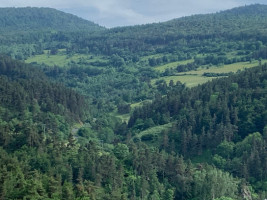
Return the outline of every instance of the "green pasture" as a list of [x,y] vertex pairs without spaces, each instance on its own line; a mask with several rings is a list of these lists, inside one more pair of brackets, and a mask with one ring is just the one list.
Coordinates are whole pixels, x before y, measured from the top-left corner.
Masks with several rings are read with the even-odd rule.
[[161,125],[153,127],[150,128],[140,132],[141,133],[139,133],[134,137],[132,138],[140,138],[145,135],[150,134],[154,134],[160,136],[160,135],[162,132],[163,131],[167,129],[170,129],[172,127],[173,123],[169,123],[167,124]]
[[[198,68],[198,70],[185,72],[178,73],[175,75],[171,76],[161,77],[157,79],[153,79],[151,82],[153,86],[157,80],[165,80],[167,84],[172,80],[175,82],[179,81],[185,84],[189,87],[193,87],[206,82],[210,81],[215,78],[219,78],[217,77],[206,77],[202,75],[205,73],[227,73],[232,72],[234,73],[240,70],[245,70],[243,69],[254,67],[258,65],[259,61],[254,60],[256,61],[248,62],[241,62],[227,65],[217,66],[203,66]],[[167,65],[163,65],[158,68],[162,70],[165,66],[165,69]],[[267,60],[262,60],[262,64],[267,62]]]
[[[215,78],[216,77],[207,77],[191,74],[193,75],[185,74],[183,75],[171,76],[163,77],[159,78],[161,79],[165,81],[166,81],[167,85],[171,80],[173,80],[175,84],[178,80],[179,81],[182,83],[186,84],[187,87],[193,87],[199,85],[197,84],[202,84],[206,82]],[[158,79],[153,79],[151,82],[153,86],[157,80],[160,80]]]
[[179,65],[184,65],[190,63],[194,61],[193,59],[189,59],[191,60],[179,61],[173,62],[159,66],[154,68],[156,70],[160,72],[163,72],[167,69],[175,68]]
[[134,108],[142,106],[146,103],[150,103],[153,101],[149,100],[144,100],[144,101],[133,103],[131,105],[131,109],[135,109]]
[[105,60],[103,57],[85,54],[79,54],[67,55],[66,50],[64,49],[60,49],[56,55],[53,55],[49,54],[49,51],[44,51],[44,54],[38,55],[33,56],[29,58],[24,62],[28,63],[32,63],[45,64],[49,66],[54,66],[56,65],[62,67],[67,66],[69,63],[74,62],[76,63],[80,61],[85,61],[89,63],[92,62],[100,61],[104,61]]
[[112,114],[113,116],[118,118],[123,122],[129,123],[127,122],[129,121],[131,114],[129,113],[125,114],[121,115],[123,114],[113,113]]
[[133,112],[136,107],[140,107],[144,105],[145,103],[150,102],[150,103],[153,101],[149,100],[144,100],[144,101],[133,103],[129,106],[131,106],[131,113],[123,114],[116,113],[118,112],[116,111],[111,114],[115,117],[117,117],[123,121],[121,122],[125,122],[128,123],[129,120],[132,112]]
[[149,55],[141,57],[140,60],[141,61],[146,61],[151,58],[156,58],[154,59],[162,57],[166,54],[160,53],[157,54]]
[[[198,75],[202,75],[205,73],[227,73],[232,72],[234,73],[238,71],[238,70],[242,70],[246,68],[249,68],[257,66],[259,63],[259,62],[255,60],[256,61],[248,62],[240,62],[227,65],[217,66],[210,66],[212,67],[204,66],[200,67],[198,70],[194,71],[178,73],[179,74],[189,74],[193,73]],[[262,63],[267,62],[267,60],[263,60]]]

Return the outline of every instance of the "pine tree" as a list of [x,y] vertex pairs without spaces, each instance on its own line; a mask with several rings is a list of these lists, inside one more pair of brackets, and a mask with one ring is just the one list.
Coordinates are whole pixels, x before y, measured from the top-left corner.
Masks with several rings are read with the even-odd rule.
[[62,199],[65,200],[72,200],[74,199],[74,195],[73,186],[71,182],[69,182],[65,181],[62,188]]
[[163,197],[163,199],[166,200],[174,200],[174,191],[172,189],[168,189],[164,192]]

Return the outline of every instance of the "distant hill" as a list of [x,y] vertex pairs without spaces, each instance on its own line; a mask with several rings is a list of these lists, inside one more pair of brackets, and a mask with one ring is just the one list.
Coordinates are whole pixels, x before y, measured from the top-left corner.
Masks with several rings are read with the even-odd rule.
[[[43,8],[12,8],[0,9],[0,52],[7,55],[0,55],[0,199],[140,199],[193,200],[212,199],[217,200],[266,199],[267,185],[267,17],[267,6],[259,5],[252,5],[206,15],[196,15],[172,20],[167,22],[137,26],[106,29],[85,20],[53,9]],[[198,86],[191,88],[189,84],[183,84],[185,80],[194,79]],[[203,77],[210,82],[203,84]],[[234,69],[237,73],[230,72],[229,68]],[[250,69],[255,63],[260,65]]]
[[135,35],[138,31],[137,37],[141,39],[141,36],[152,37],[157,36],[165,40],[172,39],[180,38],[184,36],[193,35],[206,35],[222,33],[233,33],[236,31],[242,32],[240,31],[250,30],[250,31],[254,28],[266,29],[267,15],[267,5],[254,4],[256,5],[252,5],[239,7],[216,13],[208,14],[201,14],[178,18],[165,22],[142,25],[133,26],[127,27],[122,27],[110,29],[110,32],[115,32],[121,37],[128,34]]
[[267,27],[264,26],[264,22],[267,22],[267,5],[255,4],[253,5],[243,6],[211,14],[201,14],[189,16],[171,20],[161,24],[170,28],[175,28],[188,34],[196,31],[196,33],[201,34],[224,33],[228,33],[230,32],[250,30],[254,28],[260,28],[262,29]]
[[261,4],[253,4],[251,5],[247,5],[239,7],[238,7],[231,9],[220,12],[222,14],[229,13],[237,15],[252,15],[263,16],[267,16],[267,11],[266,13],[267,7],[267,5]]
[[99,30],[103,30],[104,28],[94,23],[78,17],[71,14],[68,14],[58,10],[50,8],[43,8],[28,7],[24,8],[0,8],[0,28],[1,26],[0,32],[4,32],[15,31],[17,32],[22,31],[39,31],[46,30],[65,31],[84,30],[95,31]]
[[267,29],[267,5],[257,5],[244,6],[211,14],[194,15],[171,20],[166,22],[132,26],[126,27],[120,27],[114,28],[101,32],[101,34],[90,35],[87,39],[79,40],[78,38],[77,42],[82,48],[87,47],[92,51],[100,52],[107,55],[118,54],[123,55],[128,55],[133,52],[142,55],[147,55],[157,53],[170,52],[168,53],[181,52],[183,53],[188,51],[188,47],[195,50],[195,54],[206,52],[207,42],[204,46],[202,41],[206,40],[209,44],[216,41],[218,41],[212,45],[216,45],[223,42],[227,43],[230,41],[236,42],[253,41],[261,41],[265,44]]

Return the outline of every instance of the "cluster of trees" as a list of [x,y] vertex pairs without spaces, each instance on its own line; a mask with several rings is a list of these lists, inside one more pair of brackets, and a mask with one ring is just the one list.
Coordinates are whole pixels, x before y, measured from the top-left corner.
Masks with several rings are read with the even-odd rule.
[[[185,161],[182,157],[170,155],[150,149],[142,143],[136,144],[132,143],[126,144],[119,143],[109,146],[99,144],[97,140],[84,144],[78,143],[77,137],[70,133],[71,120],[78,121],[82,117],[80,112],[88,107],[80,100],[84,98],[71,90],[50,82],[41,70],[3,56],[0,61],[1,82],[0,115],[0,193],[1,199],[132,199],[172,199],[176,198],[187,199],[192,197],[199,198],[221,197],[225,196],[235,198],[239,193],[238,181],[228,174],[208,165],[200,169],[195,168],[190,161]],[[80,137],[92,138],[91,134],[82,129],[77,132]],[[103,130],[104,122],[100,119],[95,121],[95,129]],[[218,180],[220,180],[220,194],[217,188],[209,189]],[[77,105],[77,110],[71,107]]]
[[73,37],[78,37],[83,34],[88,35],[93,32],[103,31],[105,28],[91,22],[70,14],[65,13],[51,8],[34,8],[29,7],[25,8],[0,8],[0,24],[1,28],[0,52],[8,55],[15,59],[24,60],[31,56],[38,54],[42,54],[44,49],[55,50],[61,48],[67,48],[71,46],[70,44]]
[[[111,29],[97,34],[93,34],[85,37],[83,41],[80,36],[73,44],[79,45],[79,49],[88,48],[90,52],[94,52],[110,56],[114,54],[118,54],[126,60],[134,60],[138,61],[138,59],[134,59],[134,55],[140,56],[149,55],[157,53],[170,53],[176,55],[176,59],[185,59],[191,58],[198,54],[215,53],[226,53],[239,50],[243,51],[248,54],[266,45],[266,37],[265,30],[260,28],[262,24],[266,23],[266,12],[264,12],[267,6],[257,5],[253,5],[219,13],[207,15],[201,15],[186,17],[163,23],[129,27],[123,27]],[[166,61],[166,56],[162,58],[152,58],[148,61],[151,66]],[[219,55],[216,62],[230,62],[230,61]],[[252,31],[250,30],[260,30],[260,32]]]
[[208,199],[224,197],[235,198],[239,193],[240,185],[245,186],[229,174],[208,165],[195,168],[190,161],[186,162],[183,158],[153,151],[141,144],[129,144],[128,146],[120,143],[115,146],[113,150],[104,150],[93,142],[89,143],[85,146],[80,146],[76,143],[74,138],[70,137],[66,145],[58,141],[45,141],[36,148],[32,148],[25,146],[11,153],[1,148],[0,175],[1,179],[0,190],[1,199],[77,199],[158,199],[171,200],[175,198],[180,199]]
[[11,59],[9,57],[1,56],[0,59],[0,104],[0,143],[2,147],[13,149],[19,148],[24,145],[38,146],[44,137],[52,137],[52,135],[43,135],[46,133],[55,133],[59,134],[58,137],[64,137],[65,132],[69,130],[71,124],[76,121],[83,120],[89,113],[88,104],[83,96],[74,91],[59,84],[50,81],[41,70]]
[[[79,200],[116,199],[153,199],[157,200],[190,199],[200,200],[205,199],[227,200],[238,199],[265,199],[267,190],[267,107],[267,65],[261,64],[261,59],[266,59],[266,31],[262,26],[266,21],[266,6],[254,5],[209,15],[200,15],[182,18],[163,23],[129,27],[116,28],[107,30],[78,18],[49,9],[26,8],[21,10],[13,9],[3,9],[0,16],[3,29],[0,42],[0,50],[14,58],[22,60],[47,50],[56,55],[59,49],[66,48],[66,57],[76,53],[105,56],[106,60],[96,60],[92,62],[82,59],[64,66],[27,65],[5,56],[0,56],[0,199],[75,199]],[[157,81],[154,88],[151,83],[151,79],[171,75],[177,72],[195,70],[201,65],[214,65],[253,60],[259,60],[259,67],[236,74],[204,74],[208,76],[229,76],[189,89],[179,82]],[[169,69],[160,74],[152,67],[175,61],[192,59],[191,63],[180,65],[175,69]],[[130,116],[128,124],[115,117],[111,112]],[[131,103],[144,101],[143,106],[138,107],[132,112]],[[161,128],[162,132],[153,132],[151,128]],[[80,124],[81,128],[73,128],[74,123]],[[150,128],[149,134],[144,132]]]
[[190,89],[183,87],[178,83],[167,88],[167,96],[159,96],[150,104],[135,110],[128,123],[129,128],[136,128],[139,124],[148,120],[153,121],[149,124],[160,125],[173,121],[173,125],[171,129],[164,132],[162,137],[158,137],[161,148],[169,152],[177,152],[188,158],[195,155],[200,155],[208,150],[214,151],[219,148],[224,149],[220,153],[214,155],[214,160],[217,166],[256,184],[257,190],[266,191],[266,182],[267,178],[266,167],[266,132],[267,128],[266,113],[266,90],[267,64],[254,68],[226,78],[219,79],[197,87]]
[[[159,95],[153,104],[146,103],[146,106],[135,111],[128,125],[115,124],[114,131],[122,136],[118,141],[107,139],[104,144],[93,138],[98,136],[84,128],[78,131],[77,136],[70,133],[69,126],[63,116],[59,117],[54,110],[46,111],[42,110],[38,104],[41,100],[36,97],[35,105],[27,104],[28,108],[19,112],[17,108],[10,105],[18,97],[13,95],[12,89],[2,93],[1,104],[1,116],[0,133],[1,137],[0,186],[1,199],[118,199],[235,199],[252,192],[247,181],[257,184],[256,190],[261,198],[266,194],[259,192],[265,190],[266,172],[266,134],[255,133],[251,135],[246,133],[252,130],[250,126],[239,134],[233,135],[230,129],[224,129],[236,125],[240,127],[255,118],[240,121],[244,114],[237,113],[236,117],[226,107],[216,108],[216,103],[223,105],[222,100],[235,98],[234,93],[243,96],[251,95],[249,99],[241,98],[242,104],[252,112],[246,112],[246,117],[256,114],[262,116],[263,112],[254,113],[254,109],[264,105],[255,103],[256,107],[248,108],[258,95],[266,95],[263,91],[267,85],[263,82],[266,76],[267,66],[263,66],[224,80],[219,80],[189,90],[179,83],[167,86],[168,93],[166,97]],[[174,125],[169,132],[165,132],[165,140],[159,149],[149,147],[142,142],[133,143],[130,134],[135,132],[130,128],[138,121],[133,118],[137,116],[139,111],[138,120],[151,116],[155,124],[167,123],[164,119],[172,121],[171,116],[175,121]],[[2,76],[6,76],[6,80],[16,82],[17,89],[25,86],[18,81],[24,78],[27,83],[29,76],[36,76],[34,69],[27,65],[3,57],[1,65],[3,70],[3,63],[8,66],[9,72],[1,70]],[[218,146],[212,159],[216,168],[207,164],[193,164],[188,158],[209,149],[214,149]],[[107,128],[103,129],[106,122],[102,119],[97,119],[94,123],[90,122],[96,132],[109,132]],[[179,102],[186,104],[175,110],[170,103],[174,100],[178,103],[174,105],[180,106]],[[23,94],[27,94],[30,102],[30,95],[31,89],[24,88]],[[79,137],[87,138],[91,142],[79,143]],[[228,171],[245,180],[238,179],[218,168]],[[256,130],[267,131],[260,122]],[[4,96],[10,94],[11,103],[4,101]],[[218,92],[230,94],[230,98],[223,98]],[[163,121],[155,121],[158,112],[165,116],[159,116]],[[243,80],[245,76],[247,80],[247,85],[242,85],[239,81]],[[64,97],[64,93],[70,95],[64,88],[59,97]],[[41,75],[37,78],[41,81],[43,75],[40,71],[35,69]],[[222,129],[212,129],[217,123]],[[0,84],[8,88],[10,83]],[[195,111],[190,105],[199,107]],[[155,109],[164,109],[160,111],[155,113]],[[38,87],[42,94],[46,92]],[[207,118],[212,114],[207,112],[213,112],[213,117]],[[210,111],[204,107],[211,106]],[[46,117],[46,121],[42,121],[42,117]],[[199,127],[203,132],[198,133]],[[258,122],[260,117],[255,116]],[[177,94],[181,94],[179,100]],[[43,122],[47,126],[41,126]],[[11,113],[11,109],[16,111]],[[215,125],[214,120],[218,120]],[[79,104],[80,108],[84,107]],[[121,143],[125,140],[125,144]]]
[[159,74],[149,68],[145,67],[141,68],[138,70],[131,66],[123,66],[123,68],[113,68],[109,67],[100,69],[96,67],[85,65],[78,65],[74,64],[69,67],[64,68],[55,66],[56,67],[51,67],[43,66],[45,72],[47,76],[58,82],[64,83],[68,87],[74,88],[83,94],[87,96],[92,100],[92,104],[99,110],[95,112],[110,112],[116,110],[119,104],[127,104],[141,101],[147,99],[152,99],[154,95],[154,90],[150,83],[151,78],[159,76]]
[[202,76],[213,77],[228,76],[234,74],[232,72],[226,73],[210,73],[206,72],[202,74],[204,75]]
[[[12,44],[12,52],[8,51],[4,47],[1,51],[10,54],[12,53],[17,58],[24,59],[28,57],[22,51],[15,47],[19,44],[28,44],[34,46],[35,53],[41,53],[41,49],[51,49],[67,48],[69,53],[89,53],[100,54],[109,56],[118,55],[123,60],[117,60],[119,65],[129,61],[139,64],[141,56],[151,55],[159,53],[166,54],[161,57],[147,59],[147,65],[153,66],[172,61],[189,59],[202,54],[215,54],[213,55],[208,55],[203,59],[197,59],[198,63],[225,64],[256,57],[263,52],[267,42],[266,33],[262,28],[262,24],[266,23],[266,7],[262,5],[254,5],[208,15],[200,15],[182,18],[163,23],[145,25],[139,26],[114,28],[107,30],[90,22],[86,21],[74,16],[51,9],[43,8],[3,8],[1,14],[1,18],[3,37],[0,43],[10,48]],[[226,54],[235,51],[240,51],[234,58],[227,58]],[[257,55],[253,54],[257,50]]]
[[0,15],[1,20],[0,25],[4,28],[0,30],[3,33],[14,31],[18,32],[27,31],[38,31],[42,30],[47,31],[47,30],[54,31],[64,31],[68,32],[73,31],[76,29],[91,31],[95,31],[104,30],[104,28],[97,25],[92,22],[83,19],[73,15],[69,14],[50,8],[34,8],[28,7],[26,8],[1,8]]

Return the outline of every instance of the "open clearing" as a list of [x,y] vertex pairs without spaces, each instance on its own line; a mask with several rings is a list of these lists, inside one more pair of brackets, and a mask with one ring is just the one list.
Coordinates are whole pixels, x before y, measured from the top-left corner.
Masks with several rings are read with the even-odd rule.
[[173,123],[169,123],[167,124],[161,125],[149,128],[143,131],[142,131],[135,136],[134,138],[140,138],[145,135],[152,134],[160,135],[162,132],[163,131],[167,129],[170,129],[172,127]]
[[32,63],[45,64],[49,66],[58,66],[62,67],[67,66],[71,63],[73,62],[77,63],[78,62],[84,62],[84,61],[89,64],[95,62],[99,61],[102,62],[107,60],[102,57],[86,54],[74,54],[70,56],[67,55],[65,49],[60,49],[56,55],[53,55],[49,54],[49,51],[44,51],[44,54],[38,55],[36,55],[27,59],[25,62],[28,63]]
[[[161,77],[157,79],[153,79],[151,82],[153,86],[155,84],[157,80],[162,80],[166,81],[167,85],[172,79],[175,82],[179,81],[183,83],[188,87],[193,87],[206,82],[210,81],[215,78],[220,78],[218,77],[207,77],[202,75],[205,73],[227,73],[232,72],[234,73],[240,70],[244,70],[244,69],[253,67],[257,66],[259,63],[257,60],[250,62],[241,62],[227,65],[217,66],[209,66],[211,67],[206,66],[202,66],[197,69],[199,70],[184,72],[178,73],[175,75],[171,76]],[[162,65],[164,66],[156,67],[161,70],[165,68],[166,68],[167,65]],[[262,64],[266,63],[267,61],[267,60],[262,60]],[[192,62],[191,60],[187,60],[189,64],[189,61]]]
[[171,69],[171,68],[175,69],[178,65],[184,65],[190,63],[194,61],[193,59],[189,59],[191,60],[179,61],[173,62],[159,66],[155,67],[154,69],[160,72],[163,72],[167,69]]
[[[200,67],[197,71],[193,71],[194,74],[201,75],[203,75],[203,73],[227,73],[232,72],[234,73],[238,71],[238,70],[242,70],[246,68],[249,68],[257,66],[259,63],[258,61],[255,61],[251,62],[240,62],[227,65],[217,66],[212,66],[208,68],[207,67],[207,66]],[[192,72],[192,71],[188,72],[178,73],[179,74],[191,74]],[[266,62],[267,60],[263,60],[263,62]]]

